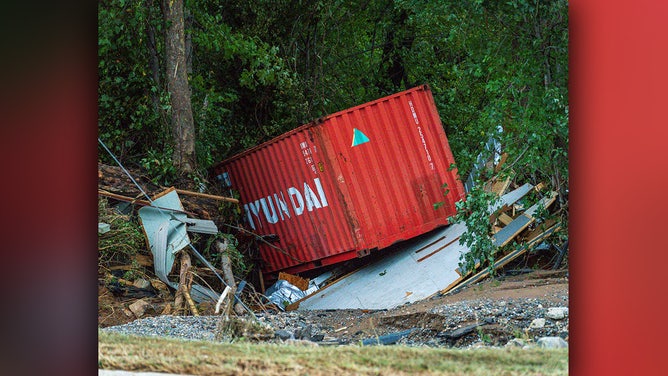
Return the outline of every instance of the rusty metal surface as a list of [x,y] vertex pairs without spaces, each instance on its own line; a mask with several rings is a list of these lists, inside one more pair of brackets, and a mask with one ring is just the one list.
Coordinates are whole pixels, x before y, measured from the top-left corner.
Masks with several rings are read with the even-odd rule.
[[[424,85],[324,117],[222,162],[214,167],[214,175],[223,183],[227,180],[240,194],[248,228],[262,235],[276,234],[279,238],[275,245],[284,252],[268,246],[261,246],[265,274],[283,271],[294,273],[348,260],[373,249],[383,249],[398,241],[412,238],[447,223],[447,217],[455,213],[455,203],[464,197],[464,189],[457,177],[457,170],[450,167],[454,160],[429,88]],[[434,204],[443,201],[443,205],[435,209]],[[445,189],[449,190],[447,196],[442,195]]]

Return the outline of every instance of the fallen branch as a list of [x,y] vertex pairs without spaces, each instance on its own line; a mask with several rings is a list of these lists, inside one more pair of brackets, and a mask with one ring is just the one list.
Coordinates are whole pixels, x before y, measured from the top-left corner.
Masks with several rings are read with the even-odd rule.
[[230,286],[226,286],[223,292],[218,300],[216,305],[215,308],[215,314],[219,314],[220,312],[220,308],[225,299],[226,296],[230,290]]

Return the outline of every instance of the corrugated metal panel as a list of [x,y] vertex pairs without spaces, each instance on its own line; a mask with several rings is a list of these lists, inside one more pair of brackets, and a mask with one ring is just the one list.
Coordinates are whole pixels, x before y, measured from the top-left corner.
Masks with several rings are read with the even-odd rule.
[[[350,259],[371,249],[382,249],[396,242],[417,236],[447,223],[447,217],[455,213],[455,202],[464,197],[464,189],[457,177],[457,170],[449,168],[454,161],[429,88],[425,85],[321,118],[214,166],[214,175],[228,174],[233,188],[239,191],[249,226],[261,235],[276,234],[279,239],[275,244],[281,251],[269,246],[260,247],[266,274],[281,270],[293,273]],[[443,198],[443,183],[451,192]],[[435,210],[433,204],[445,200],[444,205]]]

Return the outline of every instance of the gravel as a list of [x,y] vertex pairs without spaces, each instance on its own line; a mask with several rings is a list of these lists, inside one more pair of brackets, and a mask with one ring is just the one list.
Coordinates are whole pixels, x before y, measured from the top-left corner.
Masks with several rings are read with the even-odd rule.
[[[290,340],[307,340],[321,344],[358,344],[366,339],[402,333],[394,343],[410,346],[448,347],[465,348],[480,346],[502,346],[516,343],[519,337],[523,342],[536,343],[543,337],[559,337],[567,341],[569,318],[547,314],[559,307],[567,313],[568,294],[554,299],[528,298],[502,300],[484,299],[469,300],[436,306],[426,311],[405,314],[400,308],[391,311],[345,310],[277,312],[257,314],[259,321],[270,326],[276,332],[271,342],[284,342]],[[127,324],[103,328],[102,331],[154,337],[167,337],[194,340],[214,341],[219,316],[177,316],[164,315],[139,319]],[[541,327],[530,327],[536,318],[545,324]],[[366,322],[372,325],[361,325]]]
[[123,325],[114,326],[101,329],[102,331],[142,336],[155,337],[166,337],[193,340],[204,340],[213,341],[215,337],[215,331],[218,320],[218,316],[182,316],[162,315],[160,316],[142,318]]

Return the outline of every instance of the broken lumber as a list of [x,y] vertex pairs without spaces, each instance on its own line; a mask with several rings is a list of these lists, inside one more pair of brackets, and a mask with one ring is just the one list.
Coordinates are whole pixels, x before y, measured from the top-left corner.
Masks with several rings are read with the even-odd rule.
[[499,217],[498,215],[498,220],[504,224],[506,226],[508,226],[513,220],[513,218],[504,213],[500,213]]
[[505,153],[505,152],[501,154],[500,159],[500,160],[496,165],[494,169],[494,173],[498,173],[500,172],[502,167],[507,160],[508,156],[508,153]]
[[179,251],[180,259],[180,264],[179,281],[177,291],[175,295],[175,308],[177,312],[186,312],[186,308],[185,304],[187,303],[193,314],[196,314],[197,310],[193,311],[194,303],[189,293],[189,270],[191,266],[191,260],[189,254],[185,250]]
[[223,241],[217,240],[215,243],[217,249],[221,256],[221,266],[223,277],[225,284],[231,288],[235,288],[236,282],[234,277],[232,268],[231,261],[227,252],[228,244],[226,239],[221,240]]
[[552,191],[549,196],[545,197],[524,212],[493,236],[493,242],[495,246],[502,247],[507,244],[531,224],[535,221],[535,217],[533,215],[541,206],[546,208],[552,204],[556,199],[557,193]]
[[[499,269],[531,249],[539,242],[547,238],[560,228],[559,224],[553,226],[534,238],[532,241],[526,243],[525,246],[515,250],[509,253],[496,261],[495,262],[493,267],[494,271]],[[468,286],[477,282],[489,276],[489,270],[486,268],[469,278],[455,286],[450,286],[439,293],[443,294],[453,294]]]

